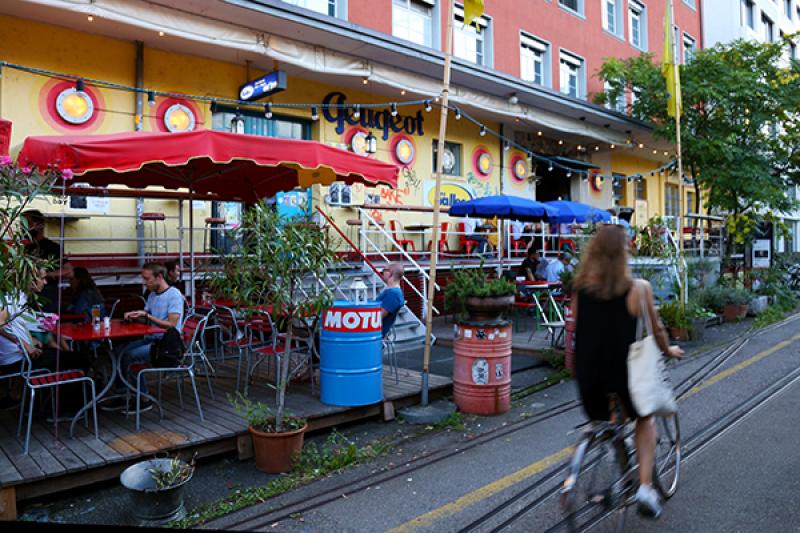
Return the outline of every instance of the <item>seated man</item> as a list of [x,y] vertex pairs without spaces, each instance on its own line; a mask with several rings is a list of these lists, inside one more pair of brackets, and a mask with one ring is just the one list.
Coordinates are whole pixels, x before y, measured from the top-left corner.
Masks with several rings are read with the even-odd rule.
[[560,275],[566,268],[570,266],[571,256],[568,252],[562,252],[559,256],[557,260],[553,261],[548,265],[546,273],[546,281],[552,283],[561,282]]
[[72,265],[65,257],[59,270],[58,263],[61,259],[61,247],[56,243],[46,237],[44,229],[45,223],[45,216],[39,210],[28,210],[23,213],[26,221],[31,241],[26,247],[26,253],[34,257],[55,263],[55,270],[47,272],[45,284],[41,292],[44,301],[40,303],[42,311],[55,313],[59,312],[58,306],[59,282],[61,278],[68,281],[72,276]]
[[546,274],[547,262],[542,260],[540,257],[539,251],[533,248],[529,248],[527,252],[527,256],[521,265],[518,274],[521,277],[525,277],[527,281],[542,281],[546,279]]
[[181,277],[180,266],[177,261],[168,261],[164,263],[166,270],[166,280],[169,286],[178,288],[180,290]]
[[[173,327],[180,331],[182,327],[184,310],[184,298],[178,289],[169,286],[166,279],[166,268],[160,263],[147,263],[142,268],[141,274],[144,286],[149,292],[144,310],[126,312],[124,316],[125,320],[144,319],[151,324],[166,329]],[[126,372],[127,380],[134,387],[136,375],[129,372],[129,367],[134,364],[149,363],[151,348],[164,334],[154,334],[128,344],[122,349],[121,358],[121,369]],[[107,410],[127,409],[123,398],[120,402],[109,403],[101,408]],[[152,408],[148,401],[144,401],[143,408]],[[146,393],[146,384],[142,389]]]
[[382,277],[386,285],[385,289],[375,298],[381,303],[382,311],[382,336],[386,338],[395,322],[397,315],[404,304],[404,296],[400,284],[404,274],[404,269],[402,264],[398,263],[391,263],[382,271]]

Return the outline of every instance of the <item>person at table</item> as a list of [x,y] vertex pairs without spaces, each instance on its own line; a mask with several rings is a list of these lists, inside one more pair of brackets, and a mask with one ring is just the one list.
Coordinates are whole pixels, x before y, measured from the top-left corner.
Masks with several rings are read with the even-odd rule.
[[560,276],[563,271],[567,269],[571,269],[571,254],[562,251],[557,260],[551,261],[546,270],[546,281],[550,283],[556,283],[561,281]]
[[65,259],[59,270],[58,265],[61,260],[61,247],[45,236],[44,231],[45,218],[39,210],[28,210],[23,213],[31,240],[25,249],[27,254],[37,258],[53,262],[56,267],[52,270],[48,271],[45,286],[41,293],[42,300],[41,310],[47,312],[58,312],[59,281],[62,278],[68,281],[72,276],[72,265]]
[[92,317],[91,311],[94,306],[99,306],[101,310],[101,318],[108,316],[103,297],[87,269],[82,267],[75,267],[73,270],[73,276],[70,281],[70,285],[72,293],[72,300],[66,310],[69,313],[86,315],[87,319],[91,321]]
[[544,281],[546,277],[547,262],[542,260],[538,251],[532,247],[527,250],[527,256],[521,265],[518,272],[518,277],[524,277],[526,281],[534,282],[535,281]]
[[[149,291],[144,310],[132,311],[125,313],[124,318],[128,320],[144,320],[148,323],[165,329],[174,328],[181,330],[183,321],[184,309],[184,298],[180,291],[174,287],[170,287],[166,279],[166,269],[163,264],[155,263],[147,263],[142,268],[141,274],[144,287]],[[129,372],[129,367],[134,364],[149,363],[152,347],[164,334],[153,334],[129,343],[123,348],[120,355],[121,369],[126,372],[128,383],[135,384],[135,375]],[[124,398],[117,402],[113,402],[102,407],[107,410],[126,409]],[[143,408],[152,408],[148,401],[144,401]],[[124,386],[120,383],[117,390],[124,390]],[[142,388],[146,392],[146,383]]]
[[386,285],[383,291],[377,296],[376,300],[381,303],[382,313],[382,336],[385,338],[389,333],[395,322],[400,309],[404,306],[404,296],[400,284],[404,274],[404,268],[402,264],[398,263],[391,263],[382,271],[382,276],[383,280]]
[[179,285],[181,281],[180,277],[181,277],[180,265],[179,265],[178,261],[168,261],[164,263],[166,271],[166,280],[169,286],[178,288],[180,290]]

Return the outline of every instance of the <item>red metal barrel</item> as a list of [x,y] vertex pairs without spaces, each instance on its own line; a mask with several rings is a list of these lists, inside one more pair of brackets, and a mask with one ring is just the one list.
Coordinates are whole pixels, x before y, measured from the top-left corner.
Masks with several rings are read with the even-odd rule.
[[454,369],[453,373],[454,391],[454,400],[460,411],[466,413],[484,415],[489,415],[507,412],[510,408],[511,378],[511,357],[512,335],[511,325],[494,326],[490,325],[470,325],[458,324],[456,328],[456,335],[454,341]]
[[567,305],[564,310],[565,330],[565,338],[564,336],[565,346],[564,348],[565,352],[564,366],[569,370],[571,376],[575,377],[575,363],[574,359],[575,351],[575,334],[576,324],[571,312],[571,306]]

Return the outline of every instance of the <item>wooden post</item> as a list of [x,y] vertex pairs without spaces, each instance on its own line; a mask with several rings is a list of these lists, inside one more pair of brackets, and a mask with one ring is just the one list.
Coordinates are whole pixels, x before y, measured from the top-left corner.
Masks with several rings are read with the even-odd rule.
[[17,518],[16,495],[16,491],[14,485],[0,489],[0,521],[15,521]]
[[[683,173],[681,141],[681,119],[682,103],[678,97],[679,75],[677,72],[679,65],[678,57],[676,51],[678,47],[677,40],[673,38],[671,40],[673,48],[671,56],[676,69],[676,73],[673,77],[675,84],[673,88],[673,94],[676,99],[675,106],[676,143],[677,153],[677,169],[679,184],[679,210],[677,235],[678,239],[678,256],[680,285],[680,292],[679,299],[681,309],[685,311],[688,288],[687,286],[685,262],[683,229],[684,225],[684,213],[685,207]],[[674,36],[674,20],[673,1],[669,0],[670,18],[670,31],[672,31]]]

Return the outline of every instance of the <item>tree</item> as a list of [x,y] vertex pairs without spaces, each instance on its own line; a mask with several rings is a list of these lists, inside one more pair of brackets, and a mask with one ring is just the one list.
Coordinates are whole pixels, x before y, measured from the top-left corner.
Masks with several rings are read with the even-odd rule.
[[[728,230],[741,243],[748,238],[758,217],[774,218],[773,212],[789,212],[798,206],[795,197],[786,193],[800,182],[800,63],[789,58],[793,36],[786,36],[779,42],[763,44],[740,40],[698,51],[688,63],[681,66],[682,114],[681,121],[682,153],[686,173],[694,178],[697,192],[703,191],[706,207],[728,215]],[[629,87],[637,94],[630,113],[635,117],[652,121],[654,136],[675,142],[675,122],[667,113],[667,95],[665,81],[652,53],[629,59],[607,59],[597,74],[609,83],[609,90],[594,97],[597,103],[613,102]],[[700,194],[696,194],[696,210],[700,208]]]

